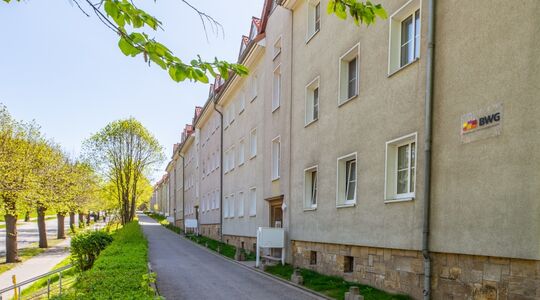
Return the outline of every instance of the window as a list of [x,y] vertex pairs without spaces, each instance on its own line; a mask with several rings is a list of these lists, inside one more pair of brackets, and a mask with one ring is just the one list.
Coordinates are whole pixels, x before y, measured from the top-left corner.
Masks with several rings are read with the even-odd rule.
[[232,193],[229,197],[229,214],[228,214],[230,218],[234,218],[235,216],[235,195],[233,194]]
[[257,96],[258,90],[258,77],[255,73],[252,77],[251,84],[251,101],[255,100]]
[[390,18],[390,37],[389,62],[388,73],[391,74],[417,60],[420,56],[421,17],[420,4],[420,0],[411,0],[393,14]]
[[350,100],[358,95],[359,77],[358,63],[359,51],[359,45],[357,44],[344,55],[340,59],[340,63],[339,67],[340,69],[339,82],[340,86],[339,91],[339,104],[342,104]]
[[238,165],[240,166],[244,164],[245,160],[245,143],[244,139],[241,139],[239,143],[238,156]]
[[308,125],[317,120],[319,115],[319,76],[306,86],[306,106],[305,113],[306,111],[305,120],[305,124]]
[[220,198],[221,196],[219,191],[220,190],[216,191],[216,208],[219,209],[221,204],[220,202],[221,198]]
[[318,31],[319,33],[320,28],[321,8],[320,1],[315,1],[313,0],[308,2],[308,27],[306,41],[307,43]]
[[318,168],[319,167],[315,166],[304,170],[304,189],[305,209],[313,209],[317,207],[317,190],[318,172]]
[[229,216],[229,198],[226,196],[224,199],[224,204],[223,202],[224,208],[223,212],[224,218],[228,218]]
[[279,66],[274,70],[273,77],[273,85],[272,106],[272,111],[275,111],[280,106],[281,90],[281,75],[280,66]]
[[273,46],[273,59],[275,59],[281,52],[282,45],[281,40],[281,35],[275,42]]
[[238,107],[239,111],[239,114],[243,113],[245,109],[245,94],[246,93],[242,92],[239,97],[239,103]]
[[310,251],[310,265],[316,265],[317,263],[317,252],[315,251]]
[[235,166],[235,146],[232,146],[230,150],[229,157],[229,165],[230,171],[234,170]]
[[280,175],[280,146],[280,138],[279,136],[273,139],[272,142],[272,176],[272,180],[274,180],[279,179]]
[[243,217],[244,215],[244,194],[243,192],[239,192],[237,201],[238,201],[237,207],[238,211],[238,217]]
[[350,256],[344,256],[344,268],[343,266],[344,273],[350,273],[354,271],[354,257]]
[[255,129],[253,129],[250,134],[250,158],[252,158],[256,156],[257,154],[257,130]]
[[347,206],[354,205],[356,202],[357,176],[357,168],[356,153],[348,155],[338,159],[338,175],[337,202],[337,206]]
[[396,201],[410,200],[414,199],[415,195],[416,159],[416,143],[417,135],[414,133],[386,143],[386,170],[385,193],[385,200],[389,201],[398,200]]
[[235,106],[234,102],[231,102],[229,108],[229,122],[232,124],[234,122],[235,118]]
[[229,150],[226,150],[224,155],[224,159],[223,164],[225,174],[226,173],[228,173],[229,169],[229,164],[228,166],[229,161],[228,156],[229,158]]
[[249,198],[250,202],[249,213],[250,216],[256,216],[256,207],[257,199],[256,188],[254,187],[249,190]]

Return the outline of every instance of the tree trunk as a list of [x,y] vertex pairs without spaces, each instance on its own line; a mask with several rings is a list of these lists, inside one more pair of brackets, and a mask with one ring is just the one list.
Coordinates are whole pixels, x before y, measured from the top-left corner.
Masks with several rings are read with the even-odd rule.
[[86,225],[90,225],[90,221],[91,215],[89,211],[86,216]]
[[17,216],[15,215],[7,214],[5,215],[6,229],[6,262],[9,263],[19,262],[20,260],[18,256],[17,237],[17,228],[16,230]]
[[130,219],[131,222],[134,219],[135,215],[136,208],[135,204],[136,204],[135,198],[133,198],[131,202]]
[[84,215],[83,213],[79,213],[79,227],[82,227],[80,228],[84,227]]
[[28,211],[26,211],[25,215],[24,222],[30,222],[30,212]]
[[57,223],[58,221],[57,228],[57,239],[64,239],[66,238],[64,225],[65,215],[66,214],[61,213],[57,213]]
[[69,224],[70,228],[74,233],[75,227],[75,214],[74,212],[70,212],[69,215]]
[[39,248],[48,248],[45,219],[45,213],[46,209],[42,206],[38,205],[37,211],[37,215],[39,238]]

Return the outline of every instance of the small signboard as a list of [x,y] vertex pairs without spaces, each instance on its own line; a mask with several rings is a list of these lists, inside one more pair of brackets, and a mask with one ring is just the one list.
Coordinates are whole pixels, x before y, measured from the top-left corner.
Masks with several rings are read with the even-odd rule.
[[257,231],[257,236],[256,263],[256,267],[259,267],[260,261],[260,252],[262,248],[281,248],[281,262],[283,266],[285,263],[285,229],[281,228],[259,227]]
[[502,131],[503,111],[503,107],[502,102],[498,104],[492,105],[476,112],[472,112],[462,115],[461,120],[461,137],[462,143],[467,143],[483,139],[500,135]]
[[186,219],[185,222],[185,228],[198,228],[197,219]]

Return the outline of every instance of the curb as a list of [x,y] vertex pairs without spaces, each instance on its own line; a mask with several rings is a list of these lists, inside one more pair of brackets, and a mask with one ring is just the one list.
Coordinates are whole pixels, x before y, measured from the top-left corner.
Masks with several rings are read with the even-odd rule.
[[299,285],[287,280],[269,273],[262,271],[262,270],[245,265],[235,260],[220,254],[197,243],[187,238],[180,234],[178,234],[161,225],[160,226],[174,234],[178,235],[182,239],[183,239],[200,248],[217,257],[218,257],[242,267],[243,268],[252,272],[257,273],[270,279],[283,283],[300,290],[308,294],[321,298],[321,299],[334,300],[334,298],[331,298],[325,295],[307,288],[301,285]]

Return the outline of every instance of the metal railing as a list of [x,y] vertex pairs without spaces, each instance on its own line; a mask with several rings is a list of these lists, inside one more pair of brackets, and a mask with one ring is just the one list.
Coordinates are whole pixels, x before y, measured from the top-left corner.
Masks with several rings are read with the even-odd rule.
[[[37,276],[17,283],[16,280],[15,275],[13,275],[13,280],[14,284],[6,288],[0,289],[0,300],[4,300],[3,295],[8,292],[13,291],[13,299],[17,300],[21,300],[21,288],[26,285],[33,283],[40,279],[48,277],[52,275],[58,274],[58,295],[62,295],[62,272],[72,268],[74,266],[70,264],[70,265],[65,266]],[[49,277],[47,280],[47,299],[49,299],[51,295],[51,281]],[[54,285],[53,289],[56,287]],[[44,295],[45,293],[39,295]]]

